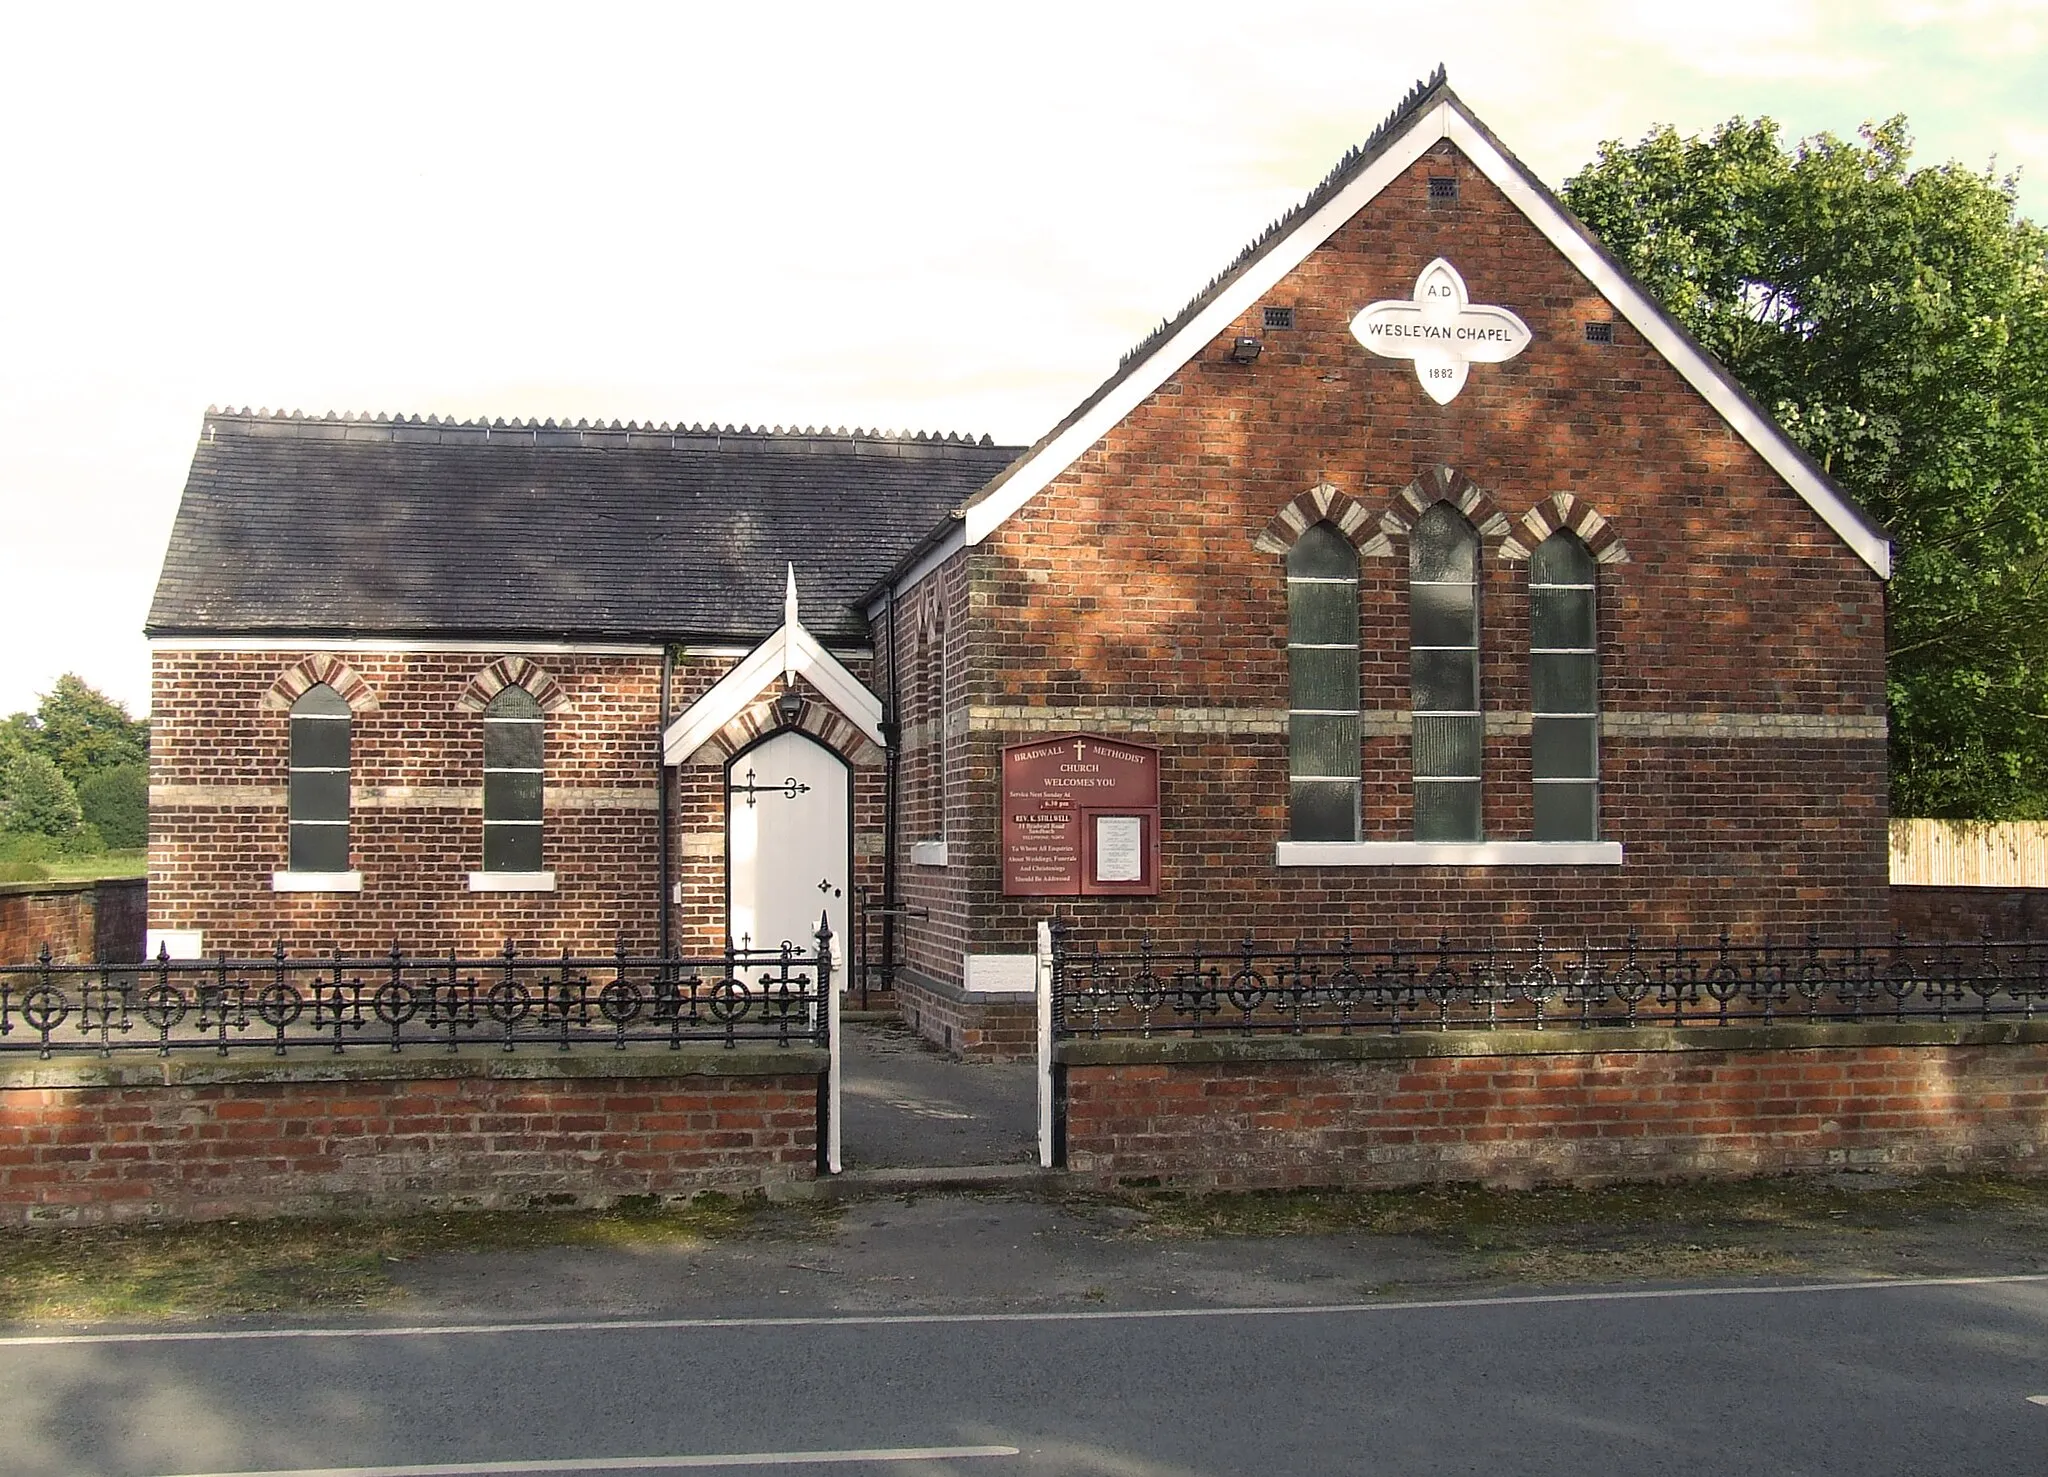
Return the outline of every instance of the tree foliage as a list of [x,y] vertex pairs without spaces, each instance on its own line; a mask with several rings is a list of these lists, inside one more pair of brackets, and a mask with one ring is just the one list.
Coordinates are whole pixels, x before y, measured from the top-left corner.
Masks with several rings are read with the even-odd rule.
[[17,712],[0,721],[0,849],[39,848],[88,853],[100,849],[106,836],[122,847],[141,846],[146,837],[148,724],[76,676],[66,673],[41,699],[35,713]]
[[28,752],[16,755],[0,773],[0,833],[44,837],[60,842],[74,837],[81,829],[84,817],[76,792],[56,764],[42,753]]
[[2016,214],[2014,180],[1949,165],[1911,170],[1904,118],[1865,128],[1854,142],[1823,135],[1786,147],[1773,121],[1734,119],[1703,139],[1660,127],[1637,144],[1604,143],[1596,161],[1565,185],[1564,200],[1852,497],[1887,527],[1895,547],[1887,616],[1893,813],[1998,819],[2048,817],[2048,290],[2048,234]]
[[146,764],[148,749],[148,721],[132,719],[123,705],[98,691],[74,674],[64,674],[42,698],[34,715],[16,714],[10,723],[26,723],[30,747],[52,760],[76,788],[91,776],[126,765]]

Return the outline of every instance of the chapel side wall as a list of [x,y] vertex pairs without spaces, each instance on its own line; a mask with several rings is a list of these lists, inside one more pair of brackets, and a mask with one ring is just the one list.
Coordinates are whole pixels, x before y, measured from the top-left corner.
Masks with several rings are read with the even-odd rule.
[[[558,684],[568,703],[546,715],[543,864],[555,874],[553,892],[470,892],[467,877],[482,866],[482,726],[479,714],[457,707],[471,681],[507,651],[376,652],[309,647],[261,652],[158,649],[153,662],[149,916],[153,930],[200,930],[206,953],[266,954],[279,942],[289,951],[385,952],[395,942],[407,950],[496,953],[510,940],[523,952],[611,953],[622,938],[630,952],[652,952],[657,941],[657,743],[660,654],[547,653],[527,658]],[[279,678],[303,659],[335,656],[366,683],[376,703],[354,713],[351,734],[351,864],[363,874],[360,893],[273,892],[272,873],[288,867],[289,714],[263,701]]]
[[[965,768],[970,747],[968,686],[969,679],[968,554],[963,549],[901,595],[881,631],[876,661],[877,691],[885,691],[889,680],[888,641],[899,640],[894,676],[900,687],[898,880],[901,900],[912,912],[902,920],[900,957],[908,971],[928,982],[958,988],[964,986],[964,959],[969,947],[968,915],[974,884],[975,833],[988,827],[993,811],[983,815]],[[934,844],[943,846],[943,865],[929,851]]]
[[[1075,729],[1162,745],[1162,886],[1158,899],[1059,899],[1083,938],[1227,941],[1250,930],[1269,940],[1341,934],[1379,941],[1547,931],[1562,938],[1714,931],[1882,936],[1888,931],[1883,584],[1447,141],[1430,152],[970,555],[968,651],[976,692],[961,770],[970,823],[953,850],[977,892],[971,950],[1023,953],[1054,900],[1002,898],[994,822],[1003,745]],[[1480,588],[1486,837],[1531,838],[1527,564],[1504,556],[1503,531],[1532,546],[1524,516],[1562,491],[1606,518],[1628,558],[1599,566],[1602,837],[1624,844],[1623,867],[1278,868],[1274,844],[1286,838],[1288,778],[1285,556],[1253,547],[1284,505],[1325,482],[1360,509],[1364,840],[1410,840],[1406,527],[1416,515],[1399,493],[1441,466],[1481,488],[1472,521],[1506,518],[1485,541]],[[1440,254],[1455,263],[1478,301],[1513,307],[1535,336],[1519,359],[1474,367],[1463,394],[1443,408],[1424,398],[1410,363],[1372,357],[1348,333],[1349,316],[1368,301],[1409,297],[1418,268]],[[1457,175],[1463,198],[1432,207],[1428,176]],[[1266,340],[1255,364],[1228,361],[1238,334]],[[1266,331],[1262,306],[1294,306],[1296,328]],[[1586,343],[1584,322],[1612,321],[1615,343]],[[1404,520],[1377,541],[1387,511]]]

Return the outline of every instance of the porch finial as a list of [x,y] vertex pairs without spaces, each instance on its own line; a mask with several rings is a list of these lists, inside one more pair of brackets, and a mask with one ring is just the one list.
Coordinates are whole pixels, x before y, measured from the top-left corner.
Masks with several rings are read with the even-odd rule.
[[800,626],[797,590],[793,562],[787,565],[787,576],[785,600],[785,612],[784,675],[786,684],[793,683],[795,678],[795,655],[792,642],[788,639]]

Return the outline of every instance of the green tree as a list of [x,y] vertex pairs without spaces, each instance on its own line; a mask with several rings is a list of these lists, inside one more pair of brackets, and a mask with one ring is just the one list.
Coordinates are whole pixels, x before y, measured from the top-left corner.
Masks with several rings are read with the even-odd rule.
[[77,836],[85,819],[76,793],[57,765],[44,754],[32,752],[18,755],[0,773],[0,834],[43,837],[62,842]]
[[1826,470],[1888,529],[1895,547],[1887,616],[1893,813],[1994,819],[2048,817],[2048,304],[2048,234],[2016,214],[2014,180],[1949,165],[1911,170],[1904,118],[1865,128],[1855,142],[1823,134],[1786,148],[1773,121],[1734,119],[1703,139],[1660,127],[1634,146],[1611,142],[1563,190],[1565,202]]
[[42,698],[34,715],[16,713],[5,723],[28,747],[53,761],[75,788],[83,785],[93,775],[128,765],[146,764],[148,749],[148,721],[131,719],[124,705],[104,695],[74,674],[64,674]]

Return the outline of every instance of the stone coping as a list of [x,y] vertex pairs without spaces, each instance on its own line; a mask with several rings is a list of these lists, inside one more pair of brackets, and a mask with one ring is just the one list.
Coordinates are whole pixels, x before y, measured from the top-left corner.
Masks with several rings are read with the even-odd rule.
[[86,879],[46,879],[0,882],[0,897],[51,895],[72,895],[95,891],[106,883],[140,885],[147,879],[135,877],[131,878]]
[[829,1069],[829,1053],[814,1047],[743,1046],[732,1049],[692,1042],[679,1050],[635,1045],[622,1051],[582,1047],[566,1052],[525,1048],[509,1053],[484,1049],[444,1055],[427,1046],[398,1054],[359,1047],[338,1055],[301,1047],[281,1058],[265,1047],[231,1047],[227,1055],[182,1051],[165,1058],[146,1050],[105,1057],[80,1055],[43,1060],[29,1052],[0,1057],[0,1090],[81,1088],[192,1087],[220,1085],[472,1079],[536,1081],[816,1076]]
[[1054,1043],[1054,1062],[1071,1067],[1126,1065],[1196,1065],[1285,1062],[1332,1062],[1432,1058],[1505,1058],[1534,1056],[1921,1047],[2007,1046],[2048,1043],[2048,1018],[2032,1020],[1929,1021],[1665,1027],[1460,1030],[1411,1029],[1398,1034],[1236,1036],[1227,1034],[1069,1038]]

